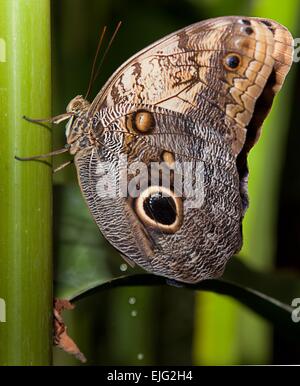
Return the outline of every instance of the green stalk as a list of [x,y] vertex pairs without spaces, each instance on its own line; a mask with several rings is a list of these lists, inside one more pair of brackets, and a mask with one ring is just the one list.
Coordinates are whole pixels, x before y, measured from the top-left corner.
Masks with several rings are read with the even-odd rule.
[[0,171],[0,297],[6,301],[6,322],[0,322],[0,365],[51,365],[52,268],[51,255],[52,228],[51,207],[51,168],[49,163],[33,161],[21,162],[14,159],[15,155],[28,156],[48,152],[51,148],[51,131],[47,128],[31,124],[22,119],[23,114],[32,117],[46,117],[50,115],[51,97],[50,52],[50,0],[0,0]]

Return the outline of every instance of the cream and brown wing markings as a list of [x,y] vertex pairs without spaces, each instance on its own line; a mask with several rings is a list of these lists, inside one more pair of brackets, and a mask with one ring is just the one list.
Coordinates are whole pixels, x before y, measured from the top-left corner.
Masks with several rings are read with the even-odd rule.
[[[224,17],[195,24],[165,38],[140,52],[123,65],[109,80],[89,108],[88,116],[92,125],[87,125],[91,141],[88,147],[78,151],[75,158],[80,184],[91,211],[99,227],[107,239],[123,254],[151,272],[187,282],[216,277],[221,274],[227,261],[241,246],[241,223],[247,204],[247,154],[257,139],[260,127],[271,105],[275,94],[280,88],[292,62],[292,38],[287,30],[275,22],[256,18]],[[112,184],[119,179],[117,164],[121,154],[128,156],[129,165],[135,161],[143,161],[147,166],[152,161],[165,160],[169,163],[190,161],[194,167],[199,160],[205,165],[202,171],[205,197],[201,207],[189,209],[187,197],[177,200],[170,189],[168,201],[160,200],[159,195],[166,187],[151,186],[136,200],[99,194],[99,190],[108,179]],[[102,169],[102,163],[109,163],[108,171]],[[158,203],[158,210],[156,214],[151,211]],[[148,205],[153,194],[155,202]],[[165,211],[165,218],[160,218]]]
[[225,17],[197,23],[165,38],[139,53],[122,66],[111,78],[97,96],[91,107],[91,114],[104,107],[113,107],[119,104],[150,104],[188,115],[200,121],[205,121],[222,134],[232,147],[234,154],[239,153],[245,141],[246,133],[245,128],[252,118],[256,101],[264,89],[272,72],[276,75],[271,86],[274,93],[279,90],[292,62],[292,38],[289,32],[278,23],[262,19],[235,17]]

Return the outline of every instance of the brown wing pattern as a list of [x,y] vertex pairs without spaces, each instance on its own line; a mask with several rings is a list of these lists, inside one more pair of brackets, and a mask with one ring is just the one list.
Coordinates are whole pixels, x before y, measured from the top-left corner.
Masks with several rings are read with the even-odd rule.
[[[193,282],[219,276],[223,272],[226,261],[240,249],[242,242],[241,223],[247,204],[247,154],[258,138],[260,127],[271,106],[274,95],[279,90],[290,67],[292,59],[292,37],[286,29],[274,21],[254,18],[234,17],[224,17],[195,24],[165,38],[145,49],[129,60],[112,76],[91,105],[89,115],[93,122],[93,138],[97,138],[95,145],[77,153],[75,157],[79,180],[89,207],[99,227],[105,236],[121,253],[151,272],[187,282]],[[198,162],[202,165],[202,186],[204,199],[200,206],[191,208],[187,196],[165,201],[168,214],[174,212],[173,224],[169,219],[162,225],[145,204],[146,200],[139,202],[126,197],[109,197],[99,188],[109,181],[113,185],[119,181],[118,163],[122,155],[127,155],[129,164],[142,160],[147,166],[153,161],[164,159],[177,161],[180,165],[189,160],[193,170],[192,184],[194,188]],[[109,165],[106,171],[101,169],[103,161]]]
[[[139,104],[143,103],[155,105],[191,116],[197,120],[210,122],[213,128],[223,134],[225,139],[230,142],[235,154],[239,153],[244,144],[246,135],[246,127],[252,119],[256,102],[266,86],[271,75],[268,91],[274,93],[279,90],[291,65],[293,47],[292,38],[288,30],[276,22],[257,18],[223,17],[194,24],[163,39],[142,51],[125,63],[109,80],[92,104],[91,114],[105,107],[112,107],[118,104],[130,103]],[[237,69],[228,70],[224,65],[224,58],[232,52],[240,55],[241,62]],[[265,107],[267,112],[273,100],[269,100]]]
[[[240,224],[241,220],[241,201],[239,191],[239,181],[234,157],[220,135],[207,130],[199,128],[199,135],[194,134],[194,122],[181,114],[153,106],[142,105],[154,116],[156,125],[153,133],[149,135],[137,135],[128,140],[128,132],[124,129],[126,112],[124,110],[132,111],[137,105],[124,106],[101,110],[102,121],[114,115],[113,121],[98,139],[103,145],[95,149],[78,153],[75,158],[82,190],[92,213],[104,236],[122,253],[144,268],[154,273],[187,282],[193,282],[206,278],[218,276],[222,273],[226,259],[239,249],[241,244]],[[196,171],[197,162],[201,161],[203,177],[201,181],[205,199],[199,207],[191,208],[188,197],[183,198],[182,223],[175,232],[166,232],[159,227],[149,226],[138,217],[132,199],[125,197],[109,197],[100,189],[106,185],[113,187],[118,185],[120,176],[118,163],[122,155],[127,155],[129,164],[140,160],[147,165],[152,161],[159,161],[163,152],[169,152],[181,166],[186,160]],[[101,171],[103,163],[107,164],[107,171]],[[195,180],[193,188],[197,188]]]

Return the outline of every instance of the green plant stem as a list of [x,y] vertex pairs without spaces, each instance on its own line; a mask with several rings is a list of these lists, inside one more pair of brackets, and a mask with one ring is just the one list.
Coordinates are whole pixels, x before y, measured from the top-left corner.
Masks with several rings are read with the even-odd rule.
[[48,152],[51,147],[51,133],[50,129],[29,123],[22,119],[23,114],[32,118],[50,116],[51,96],[50,51],[50,0],[0,0],[0,131],[1,135],[0,146],[0,214],[0,298],[4,298],[6,305],[6,323],[0,323],[0,365],[50,365],[52,356],[51,327],[52,292],[51,231],[52,227],[51,210],[51,168],[48,162],[39,162],[35,161],[21,162],[14,159],[15,155],[28,156]]

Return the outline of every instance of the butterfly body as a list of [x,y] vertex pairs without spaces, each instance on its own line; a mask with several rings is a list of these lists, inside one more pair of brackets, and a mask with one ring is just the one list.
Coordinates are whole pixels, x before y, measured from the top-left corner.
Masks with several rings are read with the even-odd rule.
[[[276,22],[254,18],[224,17],[198,23],[172,34],[143,50],[128,61],[112,76],[91,104],[79,96],[72,100],[66,110],[70,117],[66,132],[70,152],[74,155],[80,186],[94,219],[104,235],[126,258],[153,273],[187,283],[220,276],[228,259],[242,247],[241,223],[248,204],[247,191],[247,154],[258,138],[261,125],[271,106],[274,95],[280,88],[291,64],[292,56],[292,38],[288,31]],[[126,192],[120,190],[123,180],[123,163],[126,163]],[[150,177],[158,169],[157,180],[153,182]],[[178,185],[179,179],[184,187]]]

